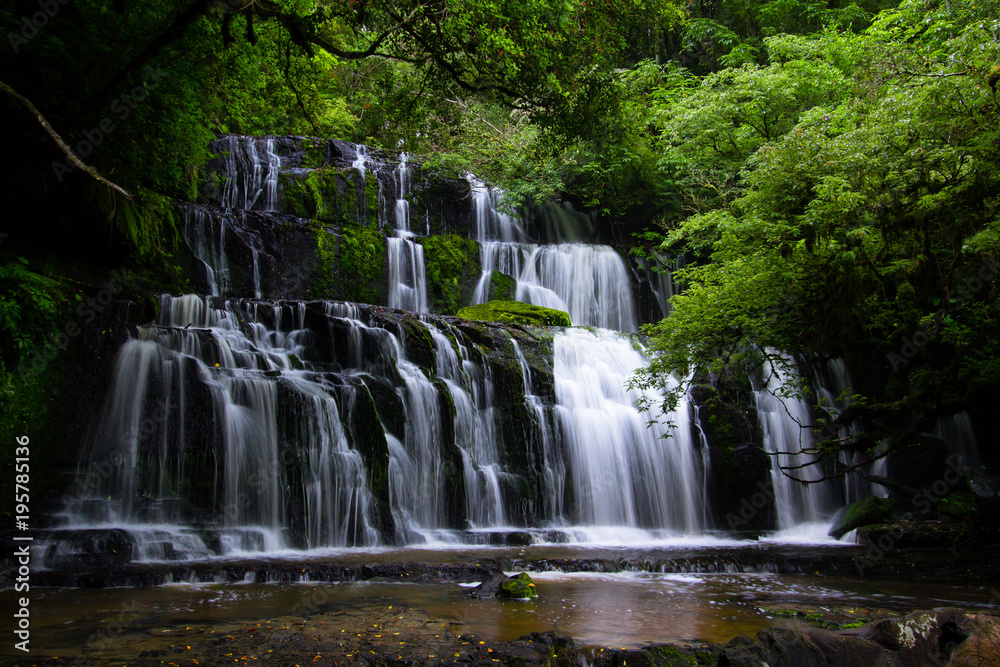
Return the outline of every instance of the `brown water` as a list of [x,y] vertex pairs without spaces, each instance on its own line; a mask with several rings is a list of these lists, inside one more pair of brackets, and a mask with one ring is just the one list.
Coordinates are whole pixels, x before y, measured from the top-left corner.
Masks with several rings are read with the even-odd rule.
[[[800,575],[738,574],[542,573],[534,575],[540,597],[535,601],[476,600],[467,595],[468,587],[453,583],[366,582],[331,584],[177,584],[148,589],[35,589],[31,590],[32,655],[68,653],[98,636],[170,626],[248,619],[258,620],[298,613],[308,606],[321,611],[335,611],[365,604],[396,605],[421,609],[432,617],[463,622],[471,632],[485,639],[510,640],[533,631],[553,630],[573,636],[580,645],[628,647],[654,642],[694,640],[725,642],[740,634],[752,634],[767,626],[793,622],[772,616],[765,608],[783,604],[804,604],[818,609],[839,606],[875,607],[905,611],[942,606],[980,608],[989,605],[991,595],[986,587],[915,584]],[[9,590],[0,593],[4,609],[13,608],[15,593]]]

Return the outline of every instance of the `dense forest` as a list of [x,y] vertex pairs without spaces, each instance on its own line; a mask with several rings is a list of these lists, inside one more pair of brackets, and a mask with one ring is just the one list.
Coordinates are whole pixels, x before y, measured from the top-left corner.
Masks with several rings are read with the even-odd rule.
[[670,372],[695,378],[730,373],[738,384],[766,359],[780,366],[789,355],[846,359],[857,377],[852,406],[837,418],[862,425],[849,438],[821,423],[820,453],[850,449],[866,460],[912,444],[934,419],[965,409],[989,416],[1000,382],[997,276],[1000,235],[1000,14],[983,0],[729,0],[685,2],[670,0],[433,0],[324,2],[320,0],[41,1],[7,2],[0,11],[6,45],[0,53],[0,98],[7,131],[3,171],[5,228],[0,243],[0,398],[5,442],[24,424],[48,424],[60,351],[79,331],[61,331],[66,314],[96,308],[87,298],[128,269],[135,296],[186,289],[172,256],[181,240],[174,200],[193,199],[203,183],[211,138],[224,133],[326,136],[424,156],[426,167],[454,176],[470,170],[503,188],[508,209],[553,196],[597,212],[602,235],[644,254],[685,258],[670,316],[647,329],[657,360],[635,383],[660,387]]

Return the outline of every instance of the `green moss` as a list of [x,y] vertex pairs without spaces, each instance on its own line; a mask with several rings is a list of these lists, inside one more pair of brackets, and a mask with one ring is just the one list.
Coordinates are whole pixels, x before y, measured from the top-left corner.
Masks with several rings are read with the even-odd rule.
[[326,149],[325,142],[317,140],[307,140],[303,144],[303,160],[302,167],[307,168],[322,168],[326,162]]
[[488,298],[498,300],[509,301],[513,301],[516,296],[517,284],[515,279],[498,271],[493,270],[491,274]]
[[953,492],[939,501],[937,507],[939,514],[944,514],[954,519],[965,520],[970,520],[976,515],[975,495],[968,492]]
[[368,225],[377,226],[378,222],[379,207],[378,202],[378,181],[374,173],[370,172],[366,172],[365,181],[365,186],[367,209],[366,213]]
[[890,518],[896,503],[895,499],[881,498],[872,496],[853,503],[844,508],[829,534],[838,539],[853,529],[872,524],[884,522]]
[[386,250],[384,237],[377,229],[354,226],[348,226],[343,229],[340,247],[338,272],[346,300],[362,303],[378,304],[384,286],[386,271]]
[[461,318],[480,321],[507,322],[532,325],[557,326],[572,326],[568,313],[553,309],[516,302],[495,300],[487,303],[463,308],[456,314]]
[[538,597],[535,586],[530,577],[526,572],[510,577],[502,582],[497,592],[497,597],[503,598],[520,599],[528,598],[529,599]]
[[313,221],[316,244],[316,256],[320,267],[316,273],[317,277],[313,283],[310,292],[311,299],[330,299],[334,294],[333,270],[337,259],[337,237],[323,228],[318,221]]
[[480,274],[479,253],[479,244],[475,241],[452,234],[448,235],[425,237],[418,240],[424,249],[429,304],[433,312],[454,316],[463,305],[471,300],[471,293]]
[[660,645],[647,648],[646,651],[650,658],[650,664],[659,667],[681,667],[694,666],[698,664],[695,657],[675,646],[669,645]]
[[386,255],[384,238],[378,230],[354,226],[345,226],[339,235],[323,227],[317,219],[311,223],[315,233],[317,270],[315,279],[310,290],[310,297],[318,299],[340,299],[364,303],[378,304],[382,295],[385,279]]
[[[336,170],[319,168],[308,171],[304,176],[300,173],[285,173],[279,174],[284,210],[301,218],[310,218],[339,225],[377,226],[378,185],[374,175],[367,172],[363,181],[355,169]],[[365,193],[366,207],[360,204],[359,193]]]
[[347,169],[342,172],[342,176],[344,180],[343,194],[340,198],[340,216],[342,221],[346,224],[350,224],[363,225],[364,219],[359,202],[359,189],[363,192],[364,185],[359,173],[352,169]]

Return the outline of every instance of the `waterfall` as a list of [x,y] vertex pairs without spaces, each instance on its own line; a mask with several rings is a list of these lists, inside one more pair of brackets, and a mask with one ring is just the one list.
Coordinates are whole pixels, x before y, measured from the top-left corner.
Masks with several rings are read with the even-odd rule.
[[471,360],[468,348],[458,342],[454,342],[434,326],[429,325],[434,345],[437,376],[443,379],[455,407],[455,439],[462,456],[466,503],[466,516],[472,528],[495,527],[505,525],[505,514],[501,496],[497,438],[494,421],[493,388],[488,366],[476,364]]
[[624,386],[635,370],[648,363],[632,342],[609,331],[592,332],[570,328],[556,335],[554,369],[557,406],[575,502],[570,520],[588,527],[627,527],[689,532],[704,528],[700,449],[693,441],[690,402],[685,398],[678,411],[670,415],[670,425],[657,422],[647,426],[650,415],[636,408],[642,398],[656,406],[660,397],[651,391],[629,390]]
[[561,441],[560,434],[554,430],[550,416],[551,411],[540,396],[535,395],[530,366],[516,340],[512,337],[510,341],[520,368],[526,405],[532,418],[539,437],[542,456],[541,460],[544,485],[544,515],[563,525],[568,521],[565,515],[564,500],[566,496],[566,465],[561,448],[557,448],[556,444]]
[[467,175],[473,196],[477,239],[481,244],[482,273],[475,290],[473,300],[479,304],[491,299],[490,286],[493,272],[497,271],[516,279],[516,300],[566,311],[575,325],[594,326],[632,332],[638,330],[628,271],[620,255],[610,246],[564,241],[579,236],[578,230],[555,224],[548,218],[546,236],[555,238],[560,242],[541,245],[530,243],[521,220],[496,210],[498,192],[471,175]]
[[765,363],[764,370],[765,384],[754,392],[765,448],[772,459],[772,480],[780,530],[792,529],[801,524],[828,522],[840,505],[833,482],[818,482],[825,475],[821,465],[809,465],[813,459],[811,451],[815,443],[809,426],[814,422],[808,404],[803,398],[786,395],[785,388],[799,373],[797,364],[790,358],[785,357],[783,368],[776,364]]
[[[180,204],[186,238],[210,296],[162,296],[158,319],[134,326],[111,366],[109,387],[80,454],[75,485],[63,504],[41,560],[55,567],[73,567],[109,543],[135,561],[181,560],[277,551],[451,542],[500,544],[512,530],[542,540],[615,541],[652,539],[707,530],[707,442],[690,399],[656,422],[640,405],[659,406],[662,396],[626,386],[633,373],[648,363],[639,337],[627,335],[638,327],[629,269],[613,247],[583,242],[594,235],[592,222],[553,202],[529,220],[497,211],[498,192],[469,175],[483,271],[474,300],[489,300],[495,271],[514,278],[516,299],[567,311],[574,322],[601,329],[549,329],[476,323],[428,314],[423,246],[415,242],[410,207],[413,199],[410,157],[405,154],[390,168],[376,152],[340,142],[326,154],[338,156],[337,184],[379,181],[379,224],[395,230],[387,240],[388,308],[330,301],[264,301],[278,275],[297,268],[274,260],[295,217],[278,212],[278,171],[300,169],[285,140],[226,137],[217,142],[223,180],[212,205]],[[805,402],[773,397],[783,378],[775,374],[756,395],[766,440],[777,461],[787,466],[801,462],[798,424],[810,421]],[[825,485],[805,487],[774,476],[782,528],[831,515],[843,493]],[[833,410],[844,408],[836,400],[843,367],[831,365],[829,390],[817,390]],[[663,308],[671,287],[668,277],[652,287]],[[369,187],[360,187],[361,211],[367,223]]]
[[215,148],[223,150],[225,170],[223,174],[225,185],[219,204],[222,208],[233,209],[252,210],[261,200],[261,209],[265,211],[277,211],[278,175],[281,165],[281,159],[275,152],[275,141],[273,137],[259,138],[244,136],[231,135],[216,144]]
[[987,497],[994,497],[997,491],[998,484],[986,471],[982,464],[970,415],[965,410],[946,418],[938,419],[937,433],[944,441],[951,455],[958,457],[958,463],[966,469],[966,478],[973,492],[980,496]]
[[[817,369],[814,364],[810,369],[812,382],[819,403],[834,419],[851,404],[852,384],[844,360],[839,358],[828,360]],[[881,485],[865,481],[852,472],[842,476],[843,495],[845,503],[852,503],[869,496],[888,497],[888,490]],[[853,466],[868,455],[860,453],[839,452],[838,461],[844,467]],[[867,466],[867,471],[876,476],[886,476],[886,461],[884,457]],[[857,434],[858,429],[855,424],[839,429],[838,436],[842,439],[846,439]]]
[[410,228],[409,202],[406,197],[410,195],[410,170],[407,153],[402,153],[396,172],[396,179],[398,186],[395,204],[396,236],[387,240],[389,276],[389,306],[414,312],[427,312],[426,275],[424,260],[423,247],[411,239],[414,235]]

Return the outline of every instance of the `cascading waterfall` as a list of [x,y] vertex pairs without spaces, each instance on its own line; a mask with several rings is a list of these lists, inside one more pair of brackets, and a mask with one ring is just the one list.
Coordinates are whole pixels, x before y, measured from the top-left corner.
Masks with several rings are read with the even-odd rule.
[[638,330],[628,272],[619,254],[611,246],[564,242],[541,245],[529,243],[521,221],[496,209],[497,192],[472,175],[468,175],[474,202],[477,239],[481,244],[482,274],[474,292],[473,301],[480,303],[490,300],[491,277],[495,270],[517,280],[516,300],[566,311],[575,325],[593,326],[632,332]]
[[473,528],[504,526],[505,519],[500,487],[497,438],[494,422],[493,389],[488,366],[475,364],[470,358],[469,349],[456,341],[453,348],[452,340],[434,326],[429,326],[434,344],[437,377],[443,378],[455,408],[455,435],[456,445],[462,453],[463,473],[466,501],[466,515]]
[[225,138],[225,186],[219,203],[222,208],[231,209],[253,210],[261,200],[261,209],[265,211],[276,211],[278,183],[278,173],[281,166],[281,159],[274,151],[274,137],[260,138],[231,135]]
[[181,205],[184,222],[183,234],[194,255],[204,266],[206,281],[213,296],[230,295],[230,270],[226,244],[227,235],[238,237],[251,251],[251,276],[255,298],[261,298],[260,256],[264,251],[262,238],[245,224],[246,212],[253,210],[276,212],[278,204],[278,173],[282,166],[281,159],[275,152],[275,141],[273,137],[260,138],[231,135],[216,143],[215,149],[224,153],[223,187],[215,208],[189,204]]
[[636,408],[642,398],[655,405],[659,397],[653,392],[625,388],[628,378],[647,361],[629,340],[607,331],[565,330],[555,337],[555,386],[558,415],[576,504],[571,513],[573,523],[613,530],[623,527],[689,532],[705,529],[700,447],[693,442],[690,403],[685,398],[678,411],[670,415],[671,425],[656,422],[646,427],[650,416]]
[[[834,418],[851,404],[850,396],[852,385],[845,362],[840,358],[827,360],[823,366],[811,373],[813,386],[816,392],[818,401]],[[869,496],[888,497],[888,490],[881,485],[865,481],[855,474],[847,474],[842,477],[843,496],[846,503],[852,503]],[[853,466],[859,462],[859,457],[864,455],[841,452],[837,458],[844,467]],[[886,458],[881,458],[868,466],[869,472],[877,476],[886,476]],[[855,434],[858,428],[854,425],[840,430],[839,437],[846,438]]]
[[406,198],[410,193],[410,171],[407,154],[402,152],[396,173],[398,186],[395,204],[396,236],[387,239],[389,278],[389,306],[414,312],[427,312],[426,276],[423,247],[411,240],[414,235],[410,228],[409,202]]
[[[225,183],[214,205],[182,204],[185,237],[203,268],[210,296],[164,296],[157,321],[137,327],[116,358],[111,384],[80,460],[78,488],[65,503],[44,560],[64,567],[99,542],[130,551],[131,560],[180,560],[253,552],[441,542],[503,543],[497,536],[523,530],[537,540],[636,541],[707,530],[708,446],[690,399],[656,424],[638,405],[660,403],[657,394],[625,387],[633,372],[647,363],[639,339],[617,332],[637,329],[630,275],[615,249],[581,242],[592,230],[554,203],[530,224],[548,244],[532,243],[525,221],[497,211],[497,192],[470,176],[483,271],[474,300],[489,300],[494,270],[515,278],[517,299],[568,311],[574,322],[603,328],[556,330],[551,336],[442,318],[332,301],[262,302],[261,273],[273,276],[275,239],[254,220],[282,223],[292,217],[277,213],[279,158],[274,138],[227,137],[221,140]],[[379,184],[379,224],[396,229],[388,240],[389,306],[418,313],[428,310],[422,248],[410,228],[411,168],[405,153],[391,170],[361,146],[339,145],[338,179],[348,167]],[[777,463],[789,467],[805,461],[808,436],[795,421],[810,422],[805,402],[773,396],[783,381],[778,373],[756,395],[767,444]],[[774,477],[781,528],[830,517],[845,493],[826,484],[803,487],[777,472]],[[835,410],[840,367],[830,367],[835,379],[820,395]],[[370,222],[366,187],[360,187],[359,221]],[[652,289],[663,302],[672,285],[663,281]],[[807,480],[820,471],[809,468],[794,473]]]
[[542,454],[541,461],[545,493],[544,502],[544,514],[562,524],[566,523],[564,500],[566,496],[566,465],[561,449],[556,447],[556,443],[561,441],[560,433],[554,428],[551,412],[541,397],[534,394],[534,386],[530,367],[516,340],[512,337],[510,341],[520,368],[526,405],[532,418],[539,437]]

